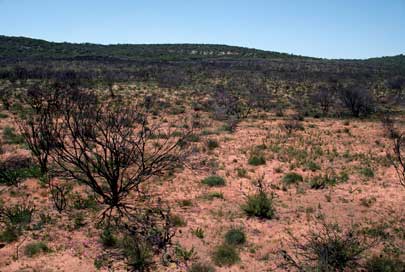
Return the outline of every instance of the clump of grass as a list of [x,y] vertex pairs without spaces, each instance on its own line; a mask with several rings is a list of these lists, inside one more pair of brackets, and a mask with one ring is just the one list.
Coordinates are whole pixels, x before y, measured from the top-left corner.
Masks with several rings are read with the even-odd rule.
[[230,266],[240,261],[239,253],[237,251],[235,247],[227,244],[223,244],[218,246],[217,246],[213,252],[212,257],[213,260],[216,265],[221,266]]
[[225,186],[226,182],[225,182],[224,178],[223,178],[219,176],[211,176],[202,180],[202,183],[208,186],[213,187]]
[[215,268],[212,265],[200,263],[195,263],[190,267],[189,272],[215,272]]
[[365,167],[365,168],[360,169],[360,174],[367,178],[373,178],[374,176],[374,171],[370,168],[369,167]]
[[248,163],[249,165],[258,166],[258,165],[262,165],[266,164],[266,161],[263,155],[253,155],[249,158]]
[[200,140],[200,139],[199,135],[194,134],[190,134],[192,135],[188,136],[188,141],[193,142],[199,142]]
[[217,141],[213,139],[209,139],[207,142],[207,146],[209,150],[212,150],[219,147],[219,145],[218,141]]
[[182,207],[189,207],[193,206],[193,202],[191,200],[187,199],[183,199],[183,200],[178,201],[179,206]]
[[0,184],[5,184],[11,186],[17,186],[24,180],[32,177],[39,178],[41,175],[39,167],[33,164],[31,159],[29,158],[17,156],[13,156],[5,160],[0,162]]
[[179,227],[183,227],[187,225],[187,224],[183,217],[182,217],[179,215],[175,214],[170,217],[171,223],[174,225],[172,226]]
[[11,144],[20,145],[24,143],[24,138],[20,135],[16,134],[14,128],[10,127],[5,127],[3,130],[3,139],[5,144]]
[[225,235],[225,242],[230,245],[241,245],[245,244],[246,240],[246,236],[244,231],[242,228],[236,227],[232,227]]
[[330,185],[334,186],[337,182],[336,178],[328,175],[320,175],[313,177],[310,181],[310,185],[311,189],[323,189]]
[[383,256],[374,256],[368,260],[367,261],[365,265],[366,271],[371,272],[401,272],[405,271],[405,261],[398,258],[399,257]]
[[290,234],[292,245],[295,250],[294,255],[289,255],[286,251],[282,252],[285,262],[300,271],[356,271],[360,266],[360,262],[365,251],[376,245],[376,240],[370,241],[367,237],[363,235],[353,226],[345,230],[341,229],[339,225],[335,224],[329,224],[324,221],[316,228],[311,229],[307,234],[300,238],[294,237]]
[[0,232],[0,242],[9,243],[13,243],[11,242],[17,241],[20,235],[20,231],[16,228],[8,225],[4,230]]
[[50,250],[46,243],[42,242],[33,242],[26,245],[24,250],[24,254],[29,257],[32,257],[40,253],[42,253],[49,252]]
[[207,200],[212,200],[216,198],[220,199],[224,199],[224,196],[222,192],[211,192],[207,194],[202,197]]
[[149,271],[153,263],[153,249],[149,244],[130,235],[126,235],[123,239],[121,245],[125,258],[126,256],[126,261],[127,265],[131,268],[130,271]]
[[205,237],[205,234],[203,229],[199,227],[197,227],[197,228],[191,231],[197,238],[202,239]]
[[5,222],[8,225],[16,227],[22,228],[30,224],[31,223],[33,214],[35,210],[35,208],[33,208],[31,204],[19,204],[7,208],[3,208],[0,212],[0,217],[4,223]]
[[237,173],[238,177],[246,177],[247,175],[247,170],[243,168],[237,168]]
[[314,172],[321,169],[321,168],[316,162],[312,161],[311,161],[307,163],[306,168],[309,170]]
[[260,191],[256,193],[256,194],[248,196],[245,204],[242,205],[242,210],[249,216],[254,216],[259,218],[270,219],[274,218],[275,214],[275,210],[273,206],[273,198],[267,194],[263,191]]
[[285,184],[289,185],[292,184],[296,184],[303,181],[303,177],[299,174],[294,172],[290,172],[285,175],[282,180]]
[[101,234],[100,237],[100,239],[104,247],[109,248],[114,247],[117,243],[117,239],[114,235],[111,229],[112,228],[105,228]]

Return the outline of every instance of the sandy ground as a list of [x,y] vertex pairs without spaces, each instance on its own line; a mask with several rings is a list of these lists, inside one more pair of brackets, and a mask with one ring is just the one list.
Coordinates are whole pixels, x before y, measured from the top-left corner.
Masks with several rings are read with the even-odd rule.
[[[262,120],[248,120],[243,122],[233,134],[225,132],[203,136],[197,144],[199,151],[194,159],[198,162],[209,161],[208,166],[197,169],[185,168],[169,180],[162,180],[162,185],[153,185],[156,190],[165,197],[174,212],[184,218],[186,226],[179,228],[175,239],[186,249],[195,248],[197,262],[212,263],[211,256],[213,249],[223,241],[225,232],[232,226],[240,226],[246,231],[247,243],[239,249],[241,262],[229,267],[217,267],[217,271],[274,271],[280,258],[277,252],[289,245],[285,233],[290,230],[297,235],[304,233],[312,226],[312,219],[321,216],[345,226],[355,223],[373,225],[392,219],[404,223],[405,213],[405,189],[399,185],[394,169],[387,161],[385,155],[390,143],[383,135],[383,131],[380,122],[348,120],[318,119],[306,119],[302,122],[305,129],[287,136],[280,126],[283,121],[273,117]],[[35,232],[28,232],[16,242],[5,245],[0,251],[0,271],[98,271],[94,265],[94,259],[104,251],[98,237],[100,232],[94,226],[94,213],[86,212],[85,226],[78,229],[72,227],[72,215],[74,211],[60,215],[53,209],[47,190],[34,179],[29,179],[19,188],[0,187],[2,202],[8,204],[29,200],[39,211],[50,215],[54,222]],[[252,181],[256,180],[263,175],[269,191],[275,194],[276,218],[271,220],[247,218],[240,208],[247,196],[255,191]],[[319,190],[311,189],[308,183],[311,178],[327,172],[339,175],[343,172],[349,176],[347,181]],[[31,241],[46,241],[52,252],[29,257],[24,255],[24,246]],[[213,174],[225,177],[226,187],[210,188],[200,183],[202,179]],[[265,144],[265,148],[260,151],[266,159],[266,165],[252,166],[247,163],[256,146]],[[292,171],[302,174],[304,182],[284,188],[282,179],[285,174]],[[4,146],[2,157],[25,152],[15,146]],[[207,200],[203,197],[210,192],[223,192],[224,199]],[[218,140],[219,147],[210,151],[205,147],[207,139]],[[186,271],[182,268],[157,266],[156,271]],[[366,177],[360,173],[365,166],[373,169],[374,177]],[[306,169],[309,161],[315,161],[322,169],[313,171]],[[204,229],[204,239],[197,238],[191,231],[197,228]],[[217,131],[220,123],[209,121],[206,130]],[[12,125],[10,118],[0,119],[0,129]],[[178,203],[182,200],[190,200],[192,205],[184,208]],[[241,177],[236,169],[246,169],[246,175]],[[124,271],[123,267],[117,264],[114,271]],[[17,246],[20,250],[16,259]]]

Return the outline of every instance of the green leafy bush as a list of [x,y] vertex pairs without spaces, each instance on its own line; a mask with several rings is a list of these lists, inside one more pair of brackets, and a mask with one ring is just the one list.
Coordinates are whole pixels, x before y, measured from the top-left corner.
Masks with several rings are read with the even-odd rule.
[[266,164],[266,161],[263,155],[253,155],[249,158],[248,163],[249,164],[255,166],[262,165]]
[[299,174],[294,172],[290,172],[285,175],[282,180],[285,184],[289,185],[291,184],[295,184],[303,181],[303,177]]
[[225,235],[225,242],[230,245],[241,245],[245,244],[246,240],[246,236],[244,230],[240,228],[236,227],[232,227],[230,230],[229,229]]
[[360,169],[360,172],[364,177],[368,178],[370,178],[374,177],[374,172],[371,168],[367,167]]
[[213,253],[212,257],[215,264],[219,266],[229,266],[234,264],[240,261],[239,253],[237,251],[234,246],[232,246],[227,244],[223,244],[221,245],[216,247]]
[[321,169],[321,168],[316,162],[312,161],[311,161],[306,164],[306,168],[311,171],[316,171]]
[[219,147],[219,145],[218,141],[211,139],[210,138],[207,142],[207,146],[209,150],[212,150]]
[[100,237],[100,239],[104,247],[109,248],[113,247],[117,244],[117,240],[112,231],[110,228],[105,228],[101,234]]
[[29,257],[32,257],[40,253],[47,252],[51,251],[50,250],[47,245],[43,242],[33,242],[26,245],[24,250],[24,254]]
[[141,240],[141,241],[132,236],[128,235],[124,237],[121,246],[123,250],[127,265],[130,267],[130,271],[149,271],[149,270],[153,264],[153,250],[149,244]]
[[0,233],[0,242],[10,243],[18,240],[19,236],[20,236],[20,232],[17,228],[10,226],[6,226],[6,228],[2,231]]
[[20,135],[16,134],[14,128],[10,127],[5,127],[3,130],[3,135],[4,143],[7,144],[12,144],[19,145],[24,143],[24,138]]
[[261,218],[270,219],[274,218],[275,214],[275,210],[273,206],[273,198],[269,196],[269,195],[262,191],[259,192],[253,195],[248,196],[245,204],[243,205],[242,206],[242,210],[249,216],[253,216]]
[[311,189],[321,189],[325,188],[329,185],[334,185],[338,182],[337,181],[335,177],[331,177],[327,175],[323,176],[321,175],[320,175],[313,177],[310,181],[310,185]]
[[208,186],[213,187],[225,186],[226,184],[225,179],[219,176],[211,176],[202,180],[202,183]]
[[174,226],[179,227],[183,227],[187,225],[186,220],[185,222],[184,218],[179,215],[173,214],[175,215],[171,215],[170,220],[173,225]]

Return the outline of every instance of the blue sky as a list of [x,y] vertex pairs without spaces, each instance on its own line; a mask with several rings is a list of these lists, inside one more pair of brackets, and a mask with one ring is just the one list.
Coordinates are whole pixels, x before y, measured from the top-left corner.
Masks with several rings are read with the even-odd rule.
[[309,56],[332,58],[362,58],[391,55],[405,54],[405,0],[243,0],[77,0],[0,0],[0,35],[25,36],[55,41],[110,43],[210,43],[236,45]]

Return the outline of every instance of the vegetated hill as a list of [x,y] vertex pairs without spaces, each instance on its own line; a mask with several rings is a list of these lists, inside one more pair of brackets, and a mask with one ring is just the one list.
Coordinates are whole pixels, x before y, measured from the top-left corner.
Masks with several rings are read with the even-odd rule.
[[119,81],[155,81],[179,85],[196,85],[202,82],[209,83],[235,78],[260,76],[270,80],[281,80],[291,82],[307,82],[318,83],[331,80],[350,81],[359,81],[370,84],[397,77],[405,74],[405,56],[401,55],[390,57],[374,58],[366,60],[328,60],[233,46],[200,44],[177,44],[133,45],[128,44],[104,45],[85,43],[80,44],[70,43],[58,43],[22,37],[9,37],[0,35],[0,78],[26,78],[41,79],[58,77],[67,72],[75,72],[77,77],[97,81],[105,79]]
[[96,57],[103,57],[116,58],[130,60],[142,60],[146,59],[163,60],[179,60],[209,58],[261,58],[265,59],[306,58],[300,56],[234,46],[203,44],[126,44],[106,45],[86,43],[64,43],[49,42],[44,40],[21,37],[9,37],[0,35],[0,57],[24,58],[26,57],[59,58]]

